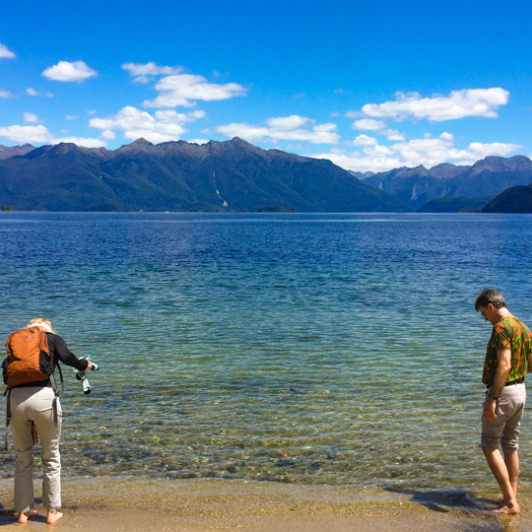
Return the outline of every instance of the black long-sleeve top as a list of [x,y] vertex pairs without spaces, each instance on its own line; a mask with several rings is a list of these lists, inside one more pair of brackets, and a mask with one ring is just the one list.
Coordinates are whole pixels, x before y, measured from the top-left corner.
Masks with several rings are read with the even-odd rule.
[[[53,333],[46,332],[50,356],[53,358],[53,362],[54,370],[58,362],[61,362],[82,371],[86,369],[88,365],[88,361],[84,359],[79,359],[70,351],[65,342],[61,337]],[[41,381],[37,381],[23,384],[15,387],[46,386],[51,386],[49,379]],[[8,358],[5,358],[2,364],[4,383],[6,383],[7,379]]]

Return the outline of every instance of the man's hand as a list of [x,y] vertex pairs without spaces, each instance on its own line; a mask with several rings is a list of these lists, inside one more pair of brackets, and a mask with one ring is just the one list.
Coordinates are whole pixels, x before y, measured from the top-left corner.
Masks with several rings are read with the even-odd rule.
[[[491,385],[488,396],[493,397],[498,397],[504,388],[512,365],[511,360],[511,349],[497,349],[498,364],[492,385]],[[496,412],[497,402],[491,398],[487,397],[484,403],[484,416],[487,420],[492,421],[497,417]]]
[[497,417],[496,412],[496,410],[497,402],[493,399],[486,398],[485,402],[484,403],[484,416],[487,420],[492,421]]

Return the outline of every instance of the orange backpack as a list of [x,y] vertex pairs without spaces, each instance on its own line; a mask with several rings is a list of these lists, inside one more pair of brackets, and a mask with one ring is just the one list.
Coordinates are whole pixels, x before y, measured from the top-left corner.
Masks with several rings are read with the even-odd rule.
[[[7,385],[10,387],[32,382],[48,380],[53,371],[53,361],[49,352],[48,343],[46,333],[42,331],[39,327],[29,327],[14,332],[7,339],[6,346],[9,362],[7,376]],[[47,369],[51,373],[46,373]]]

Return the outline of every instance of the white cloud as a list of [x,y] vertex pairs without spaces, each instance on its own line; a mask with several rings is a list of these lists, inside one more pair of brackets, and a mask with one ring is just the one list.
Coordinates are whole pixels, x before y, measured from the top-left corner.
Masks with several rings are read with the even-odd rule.
[[297,129],[305,126],[312,121],[308,118],[296,115],[292,115],[287,117],[277,117],[268,119],[267,122],[268,126],[272,128],[280,131],[287,130],[285,131]]
[[335,144],[341,139],[336,132],[336,124],[331,123],[312,125],[316,122],[314,120],[296,115],[291,116],[271,118],[266,121],[267,127],[252,125],[244,123],[234,123],[220,126],[216,129],[230,138],[237,136],[247,140],[251,142],[259,140],[268,140],[276,142],[281,140],[294,141],[306,141],[316,144]]
[[244,87],[235,83],[221,84],[214,84],[207,81],[204,77],[197,75],[186,74],[166,76],[157,82],[155,89],[159,92],[159,96],[153,100],[143,102],[143,106],[151,108],[170,108],[178,106],[190,107],[195,105],[194,100],[211,101],[222,100],[245,95],[247,91]]
[[236,137],[240,137],[251,142],[271,137],[269,128],[256,126],[244,123],[232,123],[227,125],[217,126],[217,131],[222,133],[230,138]]
[[130,73],[136,83],[146,83],[151,80],[154,76],[167,75],[173,75],[181,73],[183,69],[180,67],[158,66],[153,62],[149,62],[145,64],[128,63],[122,64],[122,68]]
[[387,129],[379,133],[384,135],[389,139],[387,140],[396,141],[400,141],[405,140],[405,134],[396,130],[391,129]]
[[388,153],[377,153],[377,151],[370,157],[360,152],[346,152],[345,150],[335,149],[328,153],[323,153],[309,156],[321,159],[326,159],[330,160],[335,164],[345,169],[362,172],[370,171],[375,172],[386,171],[403,165],[398,157],[392,158]]
[[24,122],[27,123],[37,123],[41,122],[41,119],[35,114],[27,112],[25,112],[23,116]]
[[70,121],[73,120],[77,120],[79,117],[76,115],[66,115],[65,119]]
[[30,96],[35,97],[42,97],[51,98],[54,96],[52,92],[41,93],[31,87],[26,89],[26,93]]
[[369,137],[360,139],[365,135],[360,136],[351,144],[362,148],[356,151],[335,150],[317,155],[316,157],[329,159],[343,168],[356,171],[370,171],[374,172],[385,171],[403,166],[414,167],[421,164],[428,168],[447,162],[459,165],[470,165],[488,156],[506,156],[522,147],[516,144],[492,143],[488,144],[475,142],[470,143],[465,149],[455,148],[455,140],[452,134],[445,132],[438,137],[428,135],[420,139],[413,139],[407,142],[398,142],[389,146],[380,145]]
[[68,143],[72,143],[78,146],[88,148],[96,148],[107,147],[108,144],[103,140],[94,138],[88,138],[76,137],[70,136],[72,137],[58,137],[51,140],[50,144]]
[[490,88],[488,89],[468,89],[451,92],[449,96],[443,96],[435,95],[430,98],[423,98],[417,93],[397,93],[395,101],[387,102],[380,104],[367,104],[362,107],[362,112],[367,116],[375,118],[391,118],[396,121],[401,121],[409,118],[414,119],[425,119],[434,122],[456,119],[472,116],[476,116],[488,118],[497,118],[497,108],[508,103],[509,99],[509,92],[501,88]]
[[0,58],[15,58],[16,56],[13,52],[9,50],[6,46],[1,43],[0,44]]
[[43,76],[51,80],[66,82],[82,82],[91,77],[97,76],[97,72],[87,66],[85,62],[81,61],[69,62],[65,61],[61,61],[56,65],[50,67],[43,71]]
[[382,121],[369,118],[366,118],[354,121],[351,128],[363,131],[372,131],[380,135],[386,136],[389,140],[396,141],[401,141],[405,139],[405,135],[402,133],[396,130],[388,128],[386,123]]
[[62,142],[74,143],[79,146],[94,148],[107,146],[106,142],[100,139],[76,137],[58,137],[53,134],[43,125],[29,125],[27,126],[13,125],[12,126],[0,127],[0,137],[12,142],[36,144],[58,144]]
[[46,127],[41,125],[35,126],[29,126],[11,125],[13,126],[0,127],[0,137],[14,142],[27,143],[47,143],[51,141],[52,136]]
[[363,130],[376,131],[380,131],[386,128],[386,124],[382,121],[377,120],[373,119],[366,118],[355,121],[352,125],[353,129]]
[[354,141],[353,140],[350,144],[357,147],[364,146],[373,146],[378,145],[378,140],[375,138],[362,134],[358,136],[357,136]]
[[469,151],[471,155],[470,161],[474,162],[489,156],[505,156],[524,147],[521,145],[500,143],[496,142],[488,144],[484,143],[473,142],[469,144]]
[[187,123],[202,119],[206,116],[204,111],[196,111],[184,114],[172,110],[156,111],[153,116],[145,111],[141,111],[130,105],[120,110],[116,115],[104,119],[100,118],[90,119],[89,126],[103,131],[102,136],[109,139],[115,130],[123,131],[125,138],[135,140],[142,137],[153,143],[158,143],[179,140],[183,134],[187,132],[184,126]]
[[0,98],[7,99],[16,97],[11,93],[11,92],[3,90],[0,90]]
[[116,137],[114,131],[110,130],[106,130],[102,132],[101,137],[105,139],[112,140],[114,140]]
[[[329,133],[336,130],[337,127],[335,123],[327,123],[323,124],[319,124],[313,127],[314,132],[325,133]],[[335,138],[340,138],[335,136]]]

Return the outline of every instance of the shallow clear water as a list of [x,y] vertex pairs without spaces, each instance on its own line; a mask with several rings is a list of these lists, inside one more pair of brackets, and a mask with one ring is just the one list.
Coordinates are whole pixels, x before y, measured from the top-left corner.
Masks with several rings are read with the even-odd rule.
[[[472,485],[491,481],[478,448],[482,365],[490,327],[472,307],[476,294],[489,285],[502,290],[512,311],[531,325],[532,216],[522,215],[379,215],[281,215],[0,213],[0,254],[1,332],[3,338],[35,316],[47,316],[78,356],[93,350],[101,371],[89,374],[94,393],[84,397],[71,369],[65,368],[63,459],[66,474],[92,476],[122,474],[177,477],[220,477],[283,481],[418,486]],[[522,435],[523,483],[532,481],[532,463],[526,463],[531,450],[532,419],[526,415]],[[4,476],[12,475],[12,456],[3,454]]]

